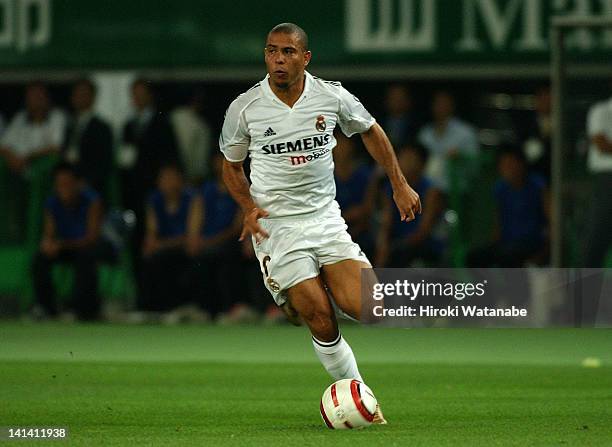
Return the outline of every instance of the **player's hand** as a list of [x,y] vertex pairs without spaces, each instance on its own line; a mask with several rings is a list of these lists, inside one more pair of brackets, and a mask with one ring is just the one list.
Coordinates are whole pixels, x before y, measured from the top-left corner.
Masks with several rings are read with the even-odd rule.
[[422,208],[419,195],[406,183],[405,183],[394,189],[393,198],[400,214],[401,220],[407,222],[414,220],[416,215],[422,213]]
[[240,236],[239,241],[242,241],[250,234],[254,236],[258,244],[262,242],[264,239],[269,237],[269,234],[258,224],[258,219],[264,217],[268,217],[269,213],[261,208],[252,208],[254,209],[247,213],[246,212],[243,221],[243,228]]

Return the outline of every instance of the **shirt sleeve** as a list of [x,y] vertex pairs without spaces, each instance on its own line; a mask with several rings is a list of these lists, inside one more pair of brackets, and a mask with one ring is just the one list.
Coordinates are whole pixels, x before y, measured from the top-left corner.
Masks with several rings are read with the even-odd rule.
[[600,104],[595,104],[590,110],[587,117],[587,131],[589,136],[593,137],[606,131],[606,124],[612,125],[612,123],[606,123],[605,118],[604,107]]
[[245,160],[247,156],[250,143],[250,138],[240,103],[234,101],[227,110],[225,116],[222,131],[219,140],[219,146],[221,151],[227,160],[231,162],[239,162]]
[[348,138],[357,133],[363,133],[370,129],[372,125],[376,122],[372,116],[355,96],[348,92],[344,87],[340,86],[339,91],[340,106],[339,109],[339,124],[341,129]]

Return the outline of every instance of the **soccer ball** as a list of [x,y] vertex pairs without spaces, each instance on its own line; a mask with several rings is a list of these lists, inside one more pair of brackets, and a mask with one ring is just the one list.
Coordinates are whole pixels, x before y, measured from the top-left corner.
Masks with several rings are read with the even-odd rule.
[[320,412],[324,422],[331,429],[349,429],[366,427],[372,424],[377,404],[377,399],[367,385],[355,379],[343,379],[334,383],[327,388],[323,394],[320,404]]

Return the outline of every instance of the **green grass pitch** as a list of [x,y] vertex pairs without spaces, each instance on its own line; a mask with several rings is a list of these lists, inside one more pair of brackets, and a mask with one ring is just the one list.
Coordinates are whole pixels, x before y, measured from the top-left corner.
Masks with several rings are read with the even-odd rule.
[[[305,329],[289,327],[241,327],[187,326],[179,327],[0,323],[0,426],[68,426],[70,431],[69,445],[96,446],[160,445],[213,446],[363,446],[577,446],[612,446],[612,330],[390,329],[344,325],[343,332],[356,354],[362,373],[382,404],[389,424],[356,431],[331,431],[324,426],[318,412],[318,399],[331,380],[317,361]],[[66,445],[60,441],[22,441],[6,445]],[[589,356],[601,359],[601,367],[585,368],[580,362]]]

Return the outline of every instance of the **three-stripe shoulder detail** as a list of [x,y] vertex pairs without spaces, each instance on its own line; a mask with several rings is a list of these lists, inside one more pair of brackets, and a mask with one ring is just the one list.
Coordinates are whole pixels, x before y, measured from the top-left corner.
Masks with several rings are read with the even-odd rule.
[[246,91],[245,93],[250,91],[261,86],[261,84],[262,83],[258,82],[255,84]]
[[327,84],[337,86],[341,86],[341,82],[337,81],[332,81],[319,78],[320,77],[313,76],[313,79],[323,82]]

